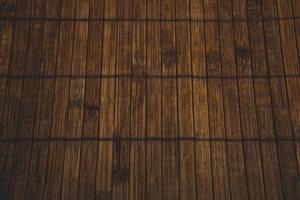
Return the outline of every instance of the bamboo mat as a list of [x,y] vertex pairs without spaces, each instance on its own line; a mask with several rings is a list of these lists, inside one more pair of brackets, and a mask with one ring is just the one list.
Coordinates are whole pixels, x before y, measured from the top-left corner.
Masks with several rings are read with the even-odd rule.
[[0,199],[173,199],[300,199],[300,0],[0,0]]

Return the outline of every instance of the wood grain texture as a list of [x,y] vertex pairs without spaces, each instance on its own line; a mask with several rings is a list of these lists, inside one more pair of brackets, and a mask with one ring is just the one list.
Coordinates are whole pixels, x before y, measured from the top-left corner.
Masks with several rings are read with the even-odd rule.
[[300,47],[300,2],[295,0],[77,0],[0,0],[0,199],[222,199],[300,199],[300,180],[300,73],[299,55]]

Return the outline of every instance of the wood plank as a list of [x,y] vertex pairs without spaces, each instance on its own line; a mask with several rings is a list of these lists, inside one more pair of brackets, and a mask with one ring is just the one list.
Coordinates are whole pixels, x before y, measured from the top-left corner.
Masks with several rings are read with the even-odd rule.
[[[251,20],[248,22],[249,30],[249,34],[251,53],[253,75],[261,75],[263,76],[268,74],[266,56],[264,39],[263,24],[261,21],[255,21]],[[260,2],[253,0],[251,0],[247,2],[247,9],[248,19],[261,19],[262,17],[261,11]]]
[[81,146],[81,142],[76,141],[76,142],[70,141],[72,142],[67,141],[65,147],[64,169],[62,177],[63,177],[62,186],[62,198],[64,199],[68,198],[77,199],[78,195],[79,174],[80,166],[80,158]]
[[113,152],[112,183],[112,199],[130,199],[130,142],[128,141],[115,141],[113,145]]
[[226,137],[225,128],[225,124],[224,117],[225,117],[223,105],[223,101],[222,94],[223,96],[222,89],[222,84],[220,79],[208,79],[207,84],[208,95],[208,100],[209,120],[209,133],[211,138],[224,138]]
[[228,142],[227,144],[228,158],[228,164],[230,180],[231,198],[234,199],[248,199],[248,188],[246,170],[246,165],[244,156],[244,150],[243,143],[237,142]]
[[[266,50],[267,48],[268,65],[269,73],[272,75],[281,75],[284,73],[283,58],[281,50],[280,32],[279,28],[279,24],[277,20],[265,20],[264,23],[265,40]],[[266,18],[274,18],[278,17],[277,10],[276,2],[275,2],[271,0],[265,0],[267,1],[262,1],[262,5],[263,17]]]
[[143,78],[134,78],[136,79],[132,79],[131,86],[131,136],[133,137],[144,138],[146,135],[146,95],[147,91],[146,84],[146,80]]
[[5,97],[3,110],[1,119],[2,125],[1,138],[4,139],[9,139],[7,138],[13,139],[15,138],[18,132],[18,116],[22,93],[22,88],[23,80],[21,79],[8,79],[5,93]]
[[171,20],[175,19],[176,12],[175,9],[175,0],[167,0],[165,1],[161,1],[161,19],[166,20]]
[[231,186],[229,178],[228,161],[229,163],[227,156],[227,149],[226,144],[227,143],[215,141],[217,142],[211,142],[211,157],[212,161],[211,164],[212,168],[213,194],[214,192],[213,197],[216,199],[230,199],[231,197],[231,193],[230,188]]
[[[179,136],[184,137],[194,137],[193,116],[193,86],[192,88],[193,80],[191,79],[178,79],[178,119],[180,123],[178,125]],[[193,69],[191,63],[191,45],[190,23],[184,22],[177,22],[175,28],[176,26],[176,32],[177,65],[177,74],[180,75],[189,76],[193,75],[192,72]],[[185,0],[176,1],[176,19],[188,19],[190,15],[189,10],[189,1]]]
[[179,171],[179,167],[178,142],[174,141],[163,141],[162,144],[162,183],[163,199],[180,199],[179,182],[180,176]]
[[16,138],[20,139],[25,138],[29,139],[33,137],[33,133],[37,103],[38,90],[39,86],[39,79],[35,78],[31,78],[33,79],[23,79],[23,90],[19,107],[19,112],[17,118],[17,131]]
[[80,165],[78,192],[78,199],[94,199],[95,193],[96,177],[97,157],[98,153],[97,150],[98,142],[94,141],[82,141],[81,146],[80,161]]
[[53,103],[52,119],[51,126],[51,132],[50,134],[52,138],[61,137],[67,136],[66,135],[67,123],[68,105],[69,101],[70,79],[68,78],[56,78],[55,85],[55,89]]
[[249,198],[254,200],[257,199],[265,199],[265,192],[264,188],[265,188],[264,182],[263,169],[262,164],[261,151],[260,147],[261,143],[259,142],[244,142],[244,152],[246,169],[247,177],[247,182]]
[[115,125],[116,129],[115,130],[114,137],[118,138],[123,137],[130,137],[131,133],[131,116],[130,112],[131,100],[131,87],[130,89],[131,83],[131,79],[129,78],[124,78],[122,77],[117,79],[117,91],[116,95],[117,95],[116,99],[115,116]]
[[[25,71],[28,43],[28,37],[30,33],[30,23],[29,21],[25,21],[21,22],[22,21],[16,21],[14,26],[14,30],[13,43],[11,55],[10,60],[9,74],[12,75],[23,75]],[[29,18],[30,17],[30,13],[31,1],[21,0],[17,2],[16,7],[16,17],[25,17]]]
[[9,187],[8,188],[7,195],[7,199],[24,199],[26,194],[27,181],[30,164],[31,148],[32,142],[17,142],[15,145],[15,152],[13,157],[12,166],[10,173]]
[[163,195],[162,190],[162,180],[163,182],[162,173],[162,142],[160,141],[147,141],[146,144],[146,189],[147,199],[154,199],[161,200]]
[[[297,45],[295,31],[294,21],[292,20],[280,20],[279,23],[282,48],[283,59],[285,68],[285,73],[288,75],[295,74],[299,74],[300,71]],[[281,17],[293,17],[293,14],[292,1],[289,1],[277,0],[278,10],[278,16]]]
[[[99,137],[113,137],[115,129],[115,114],[116,94],[116,89],[117,79],[105,78],[101,80],[101,96],[100,100],[99,129]],[[116,75],[117,64],[118,34],[118,24],[113,22],[106,22],[104,25],[103,53],[102,64],[102,75]],[[109,1],[112,3],[114,1]]]
[[[44,34],[44,21],[31,21],[30,24],[30,32],[28,38],[28,43],[27,56],[25,68],[25,75],[40,75],[40,66],[42,62],[41,57],[42,59],[42,54]],[[42,18],[46,16],[46,9],[47,1],[38,0],[34,0],[32,3],[31,8],[31,17],[34,18]]]
[[209,115],[208,104],[207,97],[208,99],[207,90],[207,80],[195,79],[193,82],[193,86],[194,100],[193,98],[194,104],[194,119],[195,133],[194,133],[196,138],[209,138],[210,133],[209,130]]
[[5,9],[1,9],[1,11],[0,15],[4,18],[14,18],[16,15],[16,0],[1,0],[1,3]]
[[257,117],[257,121],[258,125],[259,135],[261,139],[268,139],[275,138],[275,134],[273,116],[272,106],[273,102],[272,101],[272,97],[270,93],[269,81],[266,79],[256,79],[255,82],[255,93],[256,97]]
[[[177,80],[173,79],[163,79],[162,82],[162,137],[178,137],[178,126],[177,121],[178,123],[177,102]],[[176,42],[175,27],[175,23],[171,22],[165,22],[161,24],[161,30],[162,66],[162,76],[176,76],[177,72],[177,63]],[[163,12],[162,14],[163,18],[172,18],[173,14],[174,2],[170,1],[166,1],[162,7]],[[163,6],[169,6],[165,7],[166,11]]]
[[119,49],[118,36],[118,31],[119,31],[118,27],[118,23],[112,22],[105,22],[104,25],[103,41],[102,68],[102,75],[104,75],[111,76],[116,75],[117,71],[116,72],[117,66],[117,50]]
[[204,16],[204,6],[202,1],[194,0],[190,0],[190,4],[191,10],[190,9],[191,14],[191,18],[197,20],[202,20]]
[[98,142],[98,148],[97,153],[98,151],[96,175],[95,194],[95,198],[98,199],[112,199],[113,195],[113,146],[113,142],[111,141],[102,141]]
[[9,186],[10,172],[12,168],[13,162],[13,157],[15,144],[13,143],[11,143],[1,142],[0,149],[0,172],[1,170],[0,179],[1,177],[0,186],[0,198],[2,199],[6,199],[8,198],[7,194],[8,186]]
[[299,78],[287,78],[287,82],[288,98],[290,107],[290,111],[293,129],[294,136],[299,139],[300,135],[300,105],[299,107],[300,102],[300,98],[299,94],[300,88],[300,82]]
[[[56,75],[71,75],[72,67],[73,46],[73,44],[75,22],[69,21],[61,21],[60,24],[59,41],[58,45],[57,60],[57,64]],[[66,0],[62,0],[62,5],[61,18],[74,18],[75,16],[75,2],[77,1]]]
[[99,130],[98,134],[100,138],[110,138],[114,137],[115,132],[116,128],[115,109],[117,101],[116,96],[116,79],[112,78],[104,78],[102,79],[101,80],[101,92],[100,101],[99,126]]
[[[58,45],[60,33],[60,22],[56,21],[45,21],[44,24],[43,47],[42,51],[41,60],[40,75],[55,75],[57,66]],[[46,12],[46,17],[49,18],[54,18],[61,15],[61,0],[49,0],[47,1]]]
[[31,199],[42,199],[44,194],[44,190],[43,186],[45,185],[48,160],[48,153],[50,144],[46,142],[36,142],[32,144],[32,154],[30,160],[30,165],[28,175],[26,191],[26,198]]
[[191,50],[191,59],[192,67],[193,71],[192,72],[194,76],[205,76],[207,71],[206,68],[205,41],[205,27],[203,22],[192,22],[191,25]]
[[[147,78],[147,103],[146,108],[147,128],[146,132],[148,137],[156,137],[161,136],[162,117],[161,113],[162,107],[162,80],[159,78]],[[161,44],[161,27],[160,23],[154,22],[149,22],[146,24],[147,28],[147,50],[146,48],[147,56],[147,75],[155,75],[160,76],[162,72]],[[153,15],[149,13],[153,5],[153,9],[159,10],[159,3],[155,2],[148,2],[148,9],[149,17],[155,18],[160,16],[156,16],[154,12]]]
[[[258,85],[257,80],[256,78],[254,82],[253,79],[239,79],[239,89],[240,107],[242,126],[243,138],[259,138],[258,128],[258,124],[264,126],[269,124],[267,123],[273,122],[271,121],[266,121],[265,120],[266,124],[262,124],[262,121],[258,121],[258,119],[264,118],[265,112],[261,112],[260,113],[261,109],[266,109],[269,107],[258,107],[261,105],[256,105],[256,103],[262,102],[259,95],[257,94],[256,93],[256,87],[260,87],[262,86]],[[268,93],[263,93],[261,94],[264,95]],[[263,90],[265,91],[264,92],[269,92],[267,91]]]
[[[0,34],[1,34],[0,39],[0,75],[6,76],[8,74],[10,62],[10,56],[12,45],[14,25],[13,23],[4,21],[1,21],[0,24],[1,29]],[[5,92],[6,92],[7,80],[7,79],[8,78],[4,77],[0,79],[0,116],[2,117],[3,112],[5,108],[4,105],[6,97]],[[0,122],[2,128],[3,130],[4,123],[3,121]]]
[[196,192],[196,182],[195,155],[195,143],[192,141],[180,141],[179,144],[179,154],[180,182],[180,199],[197,199]]
[[281,180],[281,175],[277,151],[277,144],[273,142],[261,142],[262,162],[263,172],[265,183],[265,187],[266,199],[283,199],[283,194]]
[[[147,13],[147,19],[161,19],[161,7],[160,9],[161,5],[160,0],[148,0],[146,1]],[[152,22],[148,22],[149,25]]]
[[293,142],[280,141],[278,144],[278,149],[279,163],[281,171],[282,177],[282,187],[284,194],[284,198],[289,199],[295,199],[299,198],[300,195],[299,190],[299,172],[296,154],[295,147],[295,143]]
[[275,78],[271,79],[271,92],[273,105],[274,118],[274,122],[276,133],[278,138],[289,138],[293,136],[292,129],[291,118],[290,114],[286,87],[285,80],[282,78]]
[[99,127],[99,123],[100,101],[99,101],[101,93],[101,87],[100,82],[101,84],[101,79],[97,78],[87,78],[86,81],[85,89],[84,108],[83,126],[82,135],[84,137],[92,137],[96,138],[98,137]]
[[237,84],[236,80],[228,79],[223,79],[222,81],[224,109],[225,130],[226,138],[231,139],[239,139],[243,138],[243,134],[241,130],[241,120],[239,106],[240,108],[239,101],[239,97],[237,89]]
[[[0,34],[0,56],[0,75],[2,75],[4,76],[8,74],[10,62],[10,58],[13,41],[13,37],[14,25],[12,22],[8,21],[1,21],[0,24],[1,29]],[[2,84],[5,85],[5,83]]]
[[[147,84],[147,79],[138,78],[137,79],[133,78],[131,84],[131,135],[134,137],[145,137],[146,133],[146,120]],[[147,65],[146,67],[147,59],[147,31],[146,33],[147,28],[145,20],[138,22],[133,22],[132,42],[132,75],[145,75],[147,71]],[[133,19],[146,19],[146,0],[133,0]]]
[[145,188],[146,180],[146,176],[145,178],[146,172],[146,158],[145,150],[146,148],[145,141],[133,141],[132,143],[131,141],[130,154],[130,173],[129,171],[130,177],[130,187],[129,185],[130,190],[129,199],[132,199],[141,200],[146,198]]
[[61,141],[56,141],[49,143],[49,149],[47,167],[46,178],[45,176],[46,181],[44,191],[44,199],[58,199],[62,197],[62,185],[64,169],[65,153],[65,142]]
[[196,166],[195,164],[196,170],[195,174],[196,182],[196,193],[197,199],[213,199],[214,195],[213,192],[214,188],[213,181],[214,178],[212,173],[212,163],[211,146],[210,142],[206,142],[198,141],[195,144],[195,158]]

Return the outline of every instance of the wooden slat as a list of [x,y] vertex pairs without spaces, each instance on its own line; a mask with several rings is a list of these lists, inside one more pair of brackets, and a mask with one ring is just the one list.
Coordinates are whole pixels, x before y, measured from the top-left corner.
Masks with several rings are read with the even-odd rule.
[[273,102],[272,101],[272,97],[270,93],[269,80],[265,79],[256,79],[255,82],[255,93],[256,97],[257,117],[259,135],[261,139],[268,138],[275,138],[275,134],[273,116],[272,106]]
[[180,165],[179,163],[180,173],[180,199],[197,199],[196,194],[196,185],[195,156],[195,143],[192,141],[180,141],[179,144],[179,159]]
[[78,199],[94,199],[95,192],[96,178],[97,157],[98,153],[97,151],[97,147],[98,143],[95,141],[83,141],[81,145],[80,166],[78,192]]
[[243,151],[243,143],[237,142],[230,142],[227,144],[228,156],[228,164],[230,180],[231,198],[234,199],[248,199],[248,188],[246,170],[245,164],[246,165],[244,158]]
[[113,175],[114,177],[113,170],[113,142],[109,141],[100,141],[98,144],[98,151],[96,175],[95,194],[95,199],[112,199],[113,195]]
[[287,85],[289,102],[291,115],[292,124],[293,128],[293,132],[295,137],[298,138],[300,137],[300,98],[299,94],[300,90],[300,82],[299,78],[287,78]]
[[64,171],[65,151],[65,142],[60,141],[50,142],[49,147],[48,158],[47,167],[46,178],[45,176],[46,181],[44,191],[44,199],[57,199],[61,198],[62,192],[62,181]]
[[299,192],[299,184],[297,183],[299,180],[299,172],[296,154],[295,147],[295,143],[293,142],[287,142],[283,141],[285,142],[279,142],[278,144],[278,148],[279,162],[282,178],[282,187],[284,194],[284,198],[289,199],[295,199],[299,198],[300,193]]
[[[177,81],[174,79],[163,79],[162,82],[162,137],[178,137],[178,128],[177,119],[178,115],[177,110]],[[162,75],[171,75],[173,76],[177,74],[177,63],[176,42],[175,27],[175,23],[171,22],[165,22],[161,24],[161,36],[162,70]],[[175,6],[173,0],[165,1],[162,6],[162,17],[165,19],[174,18],[174,12]]]
[[[282,57],[281,46],[280,36],[279,25],[278,21],[274,20],[265,20],[264,22],[265,40],[266,50],[267,48],[268,65],[269,73],[272,75],[277,75],[281,74],[281,76],[284,72],[283,59]],[[278,17],[277,11],[276,2],[275,2],[271,0],[265,0],[267,1],[262,1],[262,5],[263,15],[266,18],[273,18]]]
[[[260,112],[261,107],[258,106],[260,105],[256,105],[256,102],[261,102],[258,95],[254,87],[256,86],[260,88],[260,85],[256,84],[257,80],[256,78],[254,82],[255,86],[254,85],[253,87],[253,80],[249,79],[240,79],[239,82],[239,91],[241,115],[242,127],[243,138],[259,138],[258,127],[257,123],[261,124],[263,122],[257,122],[258,118],[263,118],[265,113],[264,112]],[[264,110],[268,108],[264,107],[263,108]],[[268,124],[264,124],[262,125],[266,125]],[[262,94],[265,95],[265,93]],[[268,120],[267,123],[269,123]]]
[[79,174],[80,166],[80,160],[81,142],[75,142],[71,141],[73,142],[66,142],[65,150],[64,167],[63,173],[62,192],[62,198],[64,199],[68,198],[77,199],[78,195]]
[[271,91],[273,107],[274,116],[274,120],[275,130],[278,138],[289,138],[293,136],[291,122],[288,100],[285,81],[283,78],[275,78],[271,79]]
[[68,107],[69,97],[70,79],[68,78],[56,78],[55,87],[55,91],[54,93],[52,117],[51,128],[51,132],[50,134],[52,138],[59,137],[63,137],[66,135],[67,123],[67,119]]
[[[57,60],[56,75],[71,75],[72,67],[72,62],[73,46],[74,32],[75,22],[69,21],[61,21],[60,24],[59,40],[57,56]],[[62,0],[62,3],[61,18],[65,18],[69,17],[74,18],[75,16],[75,2],[77,1],[66,0]]]
[[113,145],[113,151],[112,182],[112,197],[110,198],[117,199],[130,199],[130,146],[130,142],[128,141],[115,141]]
[[226,137],[229,139],[239,139],[243,137],[243,133],[241,131],[241,124],[239,106],[239,98],[237,88],[237,82],[234,80],[229,80],[223,79],[222,82],[223,86],[223,91],[224,111],[225,127]]
[[225,138],[225,126],[223,105],[223,101],[222,94],[223,96],[222,89],[222,83],[220,79],[208,79],[207,87],[208,93],[207,97],[208,96],[207,100],[208,100],[209,120],[209,133],[211,138]]
[[23,81],[20,79],[8,79],[5,93],[5,97],[3,111],[1,120],[2,124],[1,138],[4,139],[11,138],[11,139],[16,137],[18,130],[18,121],[19,105],[21,100],[22,92],[22,85]]
[[0,187],[0,198],[3,199],[8,199],[7,192],[9,184],[10,172],[12,168],[13,161],[14,147],[15,147],[14,143],[1,143],[0,146],[1,151],[0,152],[0,169],[1,173],[0,178],[1,176]]
[[42,199],[44,194],[44,190],[43,186],[45,185],[46,179],[47,166],[49,146],[50,144],[46,142],[37,142],[32,144],[33,145],[32,149],[32,153],[30,161],[30,168],[29,168],[27,184],[26,191],[26,198],[29,199]]
[[[192,85],[193,83],[192,79],[178,79],[178,118],[179,122],[178,127],[179,135],[183,137],[194,137],[193,116],[193,89]],[[176,25],[176,32],[175,30],[176,35],[177,63],[177,75],[192,75],[191,52],[190,23],[184,22],[177,22]],[[190,15],[189,10],[189,1],[185,0],[176,0],[176,19],[188,19]]]
[[[57,64],[58,45],[60,32],[60,23],[57,21],[45,21],[44,25],[43,46],[41,58],[40,74],[43,75],[55,75]],[[61,15],[61,0],[49,0],[47,1],[46,12],[46,17],[53,18],[54,18]]]
[[196,164],[195,167],[196,167],[195,171],[196,185],[197,199],[213,199],[214,194],[213,193],[214,187],[213,182],[214,176],[213,178],[212,167],[212,166],[211,144],[209,142],[205,142],[197,141],[195,145],[195,159]]
[[204,5],[203,7],[203,3],[202,1],[194,0],[190,0],[191,13],[190,14],[192,19],[196,19],[201,20],[203,19],[204,12],[203,9]]
[[162,144],[162,187],[163,199],[180,199],[179,182],[180,177],[179,171],[179,167],[178,142],[172,141],[163,141]]
[[133,199],[140,200],[145,199],[146,195],[145,191],[146,177],[145,178],[146,172],[146,165],[145,142],[143,141],[133,141],[132,143],[131,141],[130,154],[130,173],[129,171],[130,177],[130,190],[129,199]]
[[228,166],[229,166],[227,155],[227,144],[223,142],[213,142],[212,141],[210,149],[211,148],[212,169],[213,189],[213,197],[216,199],[230,199],[231,197],[231,193],[230,188],[231,184],[230,183]]
[[100,85],[101,79],[95,78],[88,78],[84,81],[86,81],[85,89],[84,108],[83,126],[82,135],[84,137],[97,137],[98,135],[99,123],[100,101],[99,101],[101,93],[101,87]]
[[162,198],[162,180],[163,182],[162,173],[162,145],[161,141],[148,141],[146,145],[146,191],[147,199],[154,199],[161,200]]
[[24,79],[23,82],[23,90],[19,107],[19,111],[17,119],[17,131],[16,138],[25,138],[29,139],[33,137],[33,128],[34,126],[36,109],[37,105],[38,87],[39,80],[35,78],[31,79]]
[[[299,74],[300,70],[298,55],[297,45],[295,32],[295,28],[293,20],[280,20],[279,23],[281,39],[282,49],[283,58],[285,69],[285,73],[288,74]],[[292,5],[292,1],[277,0],[278,10],[278,16],[281,17],[291,17],[293,16]]]
[[260,145],[262,145],[258,142],[244,142],[244,149],[245,161],[247,177],[249,199],[254,199],[252,200],[259,199],[265,199],[265,192],[264,187],[265,189],[264,180],[262,162]]
[[[146,79],[139,78],[137,79],[133,78],[131,84],[131,135],[134,137],[145,137],[146,133],[145,134],[146,128],[146,99],[147,89],[146,85],[147,83]],[[147,39],[146,26],[146,22],[133,22],[132,43],[132,75],[142,75],[146,74],[147,70],[146,64],[147,60],[147,50],[146,43]],[[146,19],[146,0],[139,1],[141,0],[133,0],[133,19]]]
[[7,199],[24,199],[26,194],[27,184],[26,186],[27,181],[29,168],[30,166],[31,146],[31,142],[21,142],[15,144],[15,152],[13,157],[12,166],[10,173],[10,177],[8,190],[7,195]]
[[273,142],[262,142],[261,145],[262,156],[263,176],[264,174],[265,185],[266,199],[283,199],[283,194],[282,190],[280,166],[279,165],[277,150],[277,144]]

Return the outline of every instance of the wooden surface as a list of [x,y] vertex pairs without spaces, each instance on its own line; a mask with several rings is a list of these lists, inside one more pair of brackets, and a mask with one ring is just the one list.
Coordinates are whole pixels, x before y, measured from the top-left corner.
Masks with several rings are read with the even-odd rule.
[[0,199],[158,199],[254,199],[300,199],[300,1],[295,0],[0,0]]

